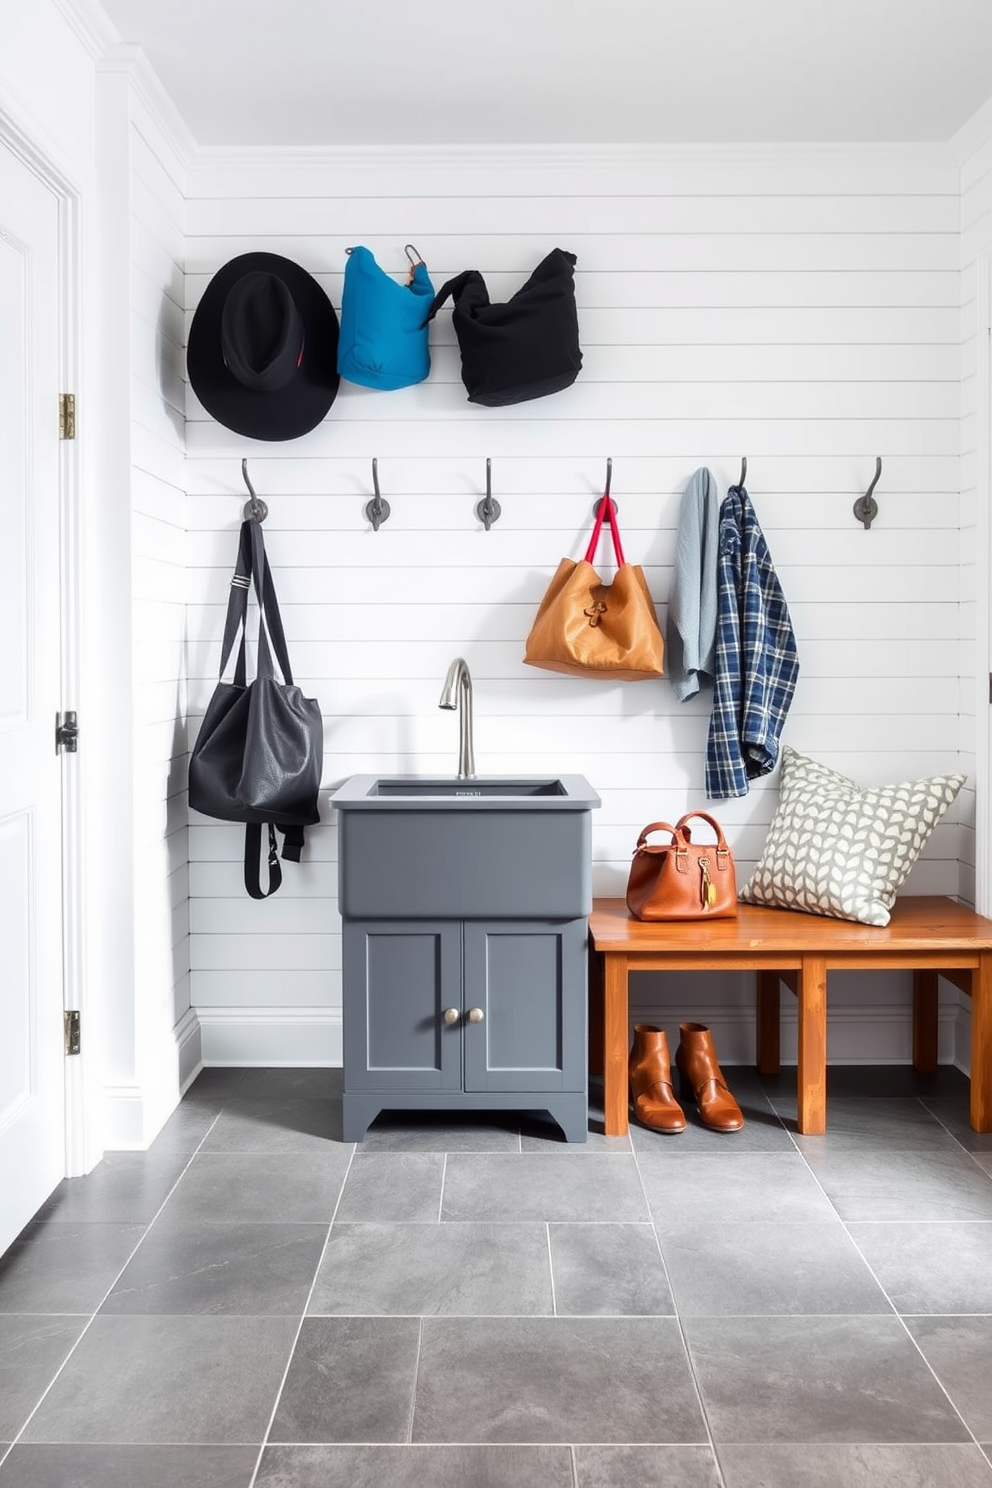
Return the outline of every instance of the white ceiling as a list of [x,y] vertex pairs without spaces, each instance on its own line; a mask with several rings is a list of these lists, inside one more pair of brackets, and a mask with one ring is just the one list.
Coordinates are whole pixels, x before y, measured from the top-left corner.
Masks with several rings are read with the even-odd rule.
[[199,146],[509,145],[794,142],[947,142],[992,94],[992,0],[488,0],[175,0],[101,0],[123,43],[139,44]]

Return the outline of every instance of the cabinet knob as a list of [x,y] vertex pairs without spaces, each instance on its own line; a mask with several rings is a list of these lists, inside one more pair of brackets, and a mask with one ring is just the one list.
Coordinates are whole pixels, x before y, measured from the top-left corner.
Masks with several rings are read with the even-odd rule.
[[470,1023],[481,1023],[484,1019],[484,1010],[478,1007],[474,1007],[469,1010],[468,1019]]
[[457,1008],[452,1007],[445,1010],[443,1015],[445,1023],[450,1026],[457,1024],[460,1018],[460,1014]]

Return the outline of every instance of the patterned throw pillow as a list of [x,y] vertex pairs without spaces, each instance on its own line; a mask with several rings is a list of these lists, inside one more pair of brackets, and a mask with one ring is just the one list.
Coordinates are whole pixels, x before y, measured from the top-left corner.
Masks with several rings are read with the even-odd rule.
[[783,745],[780,779],[780,798],[761,857],[739,897],[741,901],[815,913],[880,926],[888,925],[894,899],[938,822],[968,777],[956,774],[863,789],[840,773]]

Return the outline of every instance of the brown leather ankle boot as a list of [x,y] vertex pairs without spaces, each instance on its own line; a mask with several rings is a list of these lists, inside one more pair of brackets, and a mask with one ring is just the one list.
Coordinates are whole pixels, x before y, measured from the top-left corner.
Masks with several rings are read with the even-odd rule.
[[628,1060],[629,1081],[636,1119],[643,1125],[653,1130],[666,1133],[682,1132],[686,1126],[685,1116],[675,1096],[671,1081],[669,1050],[665,1031],[652,1026],[639,1024],[634,1026],[634,1040]]
[[723,1132],[740,1130],[744,1124],[743,1114],[728,1088],[717,1060],[710,1030],[706,1026],[695,1023],[682,1023],[680,1027],[680,1042],[676,1054],[676,1064],[680,1076],[681,1092],[684,1099],[694,1098],[703,1124],[713,1130]]

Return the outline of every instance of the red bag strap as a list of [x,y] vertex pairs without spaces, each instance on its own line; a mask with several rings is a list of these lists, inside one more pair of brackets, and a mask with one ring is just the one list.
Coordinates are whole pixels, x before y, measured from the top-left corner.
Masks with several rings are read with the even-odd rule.
[[592,535],[585,556],[585,562],[593,563],[605,517],[609,516],[609,523],[617,565],[622,567],[625,561],[616,520],[615,505],[607,492],[601,500]]
[[684,814],[676,825],[675,831],[678,835],[684,831],[688,837],[688,830],[686,825],[692,818],[699,818],[707,822],[713,830],[717,840],[717,850],[721,853],[728,853],[729,851],[722,828],[713,816],[701,810],[695,810]]

